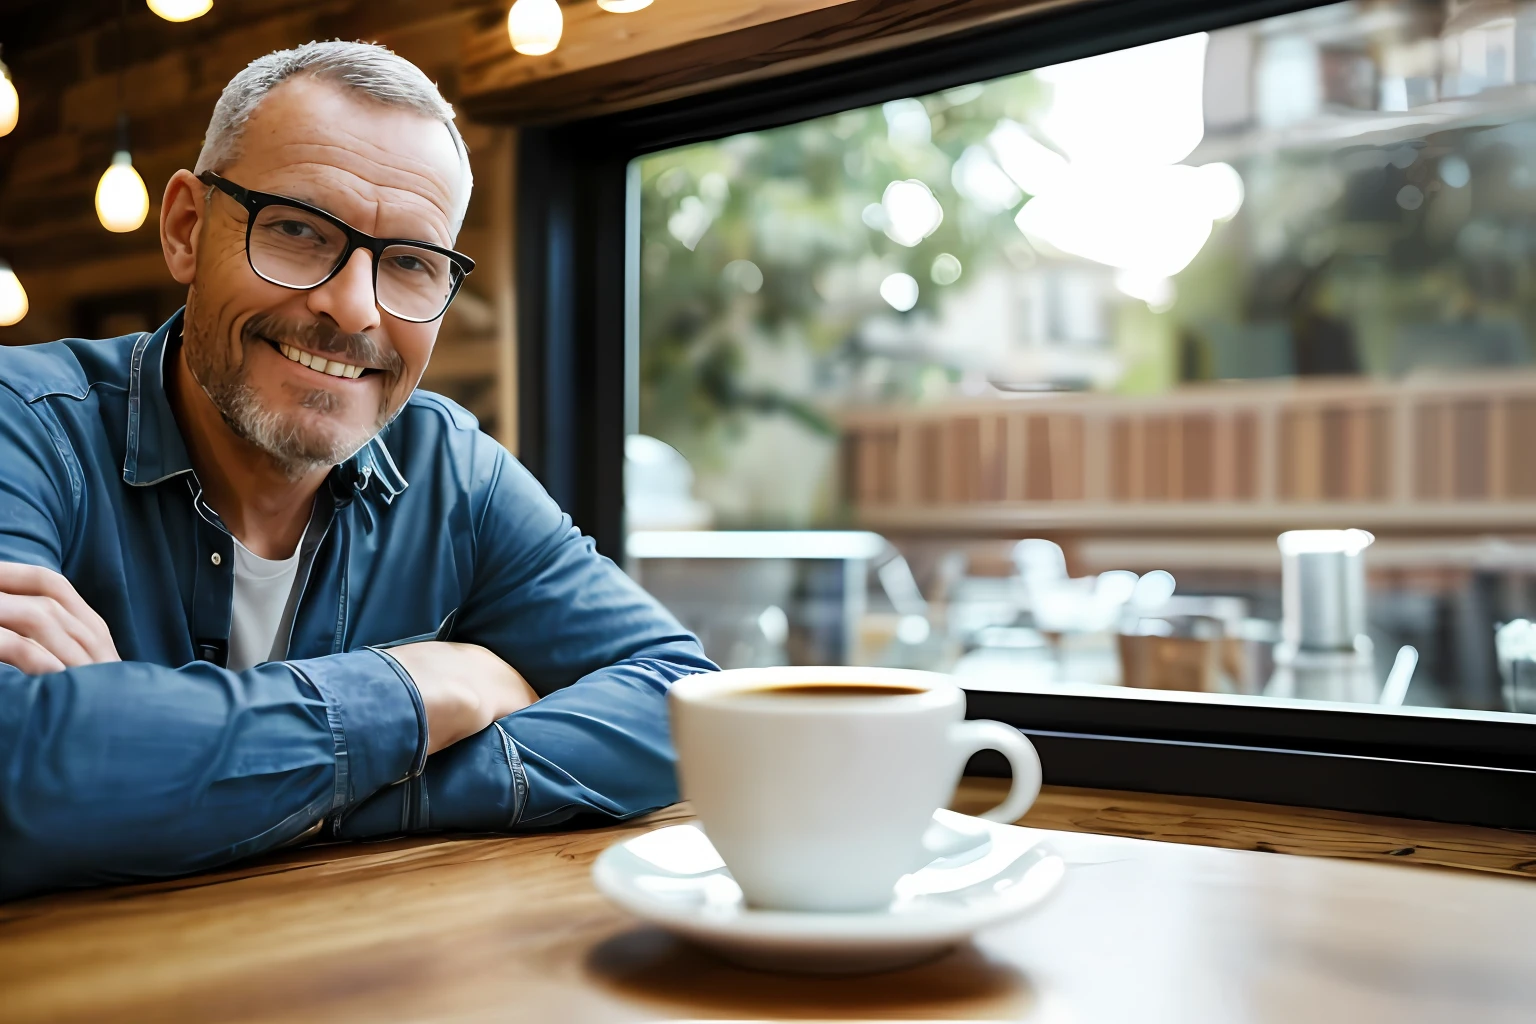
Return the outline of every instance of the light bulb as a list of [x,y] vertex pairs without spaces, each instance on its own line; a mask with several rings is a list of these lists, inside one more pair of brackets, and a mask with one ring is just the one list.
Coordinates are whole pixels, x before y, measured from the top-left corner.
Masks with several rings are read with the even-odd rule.
[[193,20],[205,14],[211,9],[212,0],[146,0],[148,8],[154,13],[167,21],[182,22]]
[[597,0],[598,7],[608,12],[621,14],[635,12],[650,6],[653,0]]
[[122,233],[135,230],[142,225],[148,213],[149,199],[143,180],[132,165],[130,154],[125,150],[118,150],[114,155],[112,162],[99,181],[95,195],[95,206],[101,223],[110,231]]
[[16,324],[26,316],[29,306],[26,294],[18,278],[7,262],[0,260],[0,326],[8,326]]
[[534,56],[548,54],[558,46],[563,30],[563,16],[557,0],[516,0],[509,11],[507,21],[508,31],[513,48],[518,53]]
[[19,97],[5,65],[0,62],[0,137],[9,134],[17,124],[19,112]]

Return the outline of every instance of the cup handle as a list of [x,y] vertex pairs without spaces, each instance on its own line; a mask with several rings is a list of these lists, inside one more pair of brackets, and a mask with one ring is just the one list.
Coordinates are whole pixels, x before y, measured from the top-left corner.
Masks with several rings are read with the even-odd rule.
[[1036,800],[1042,784],[1042,770],[1038,754],[1029,739],[1016,729],[995,720],[960,721],[951,727],[951,738],[964,759],[983,749],[994,749],[1004,754],[1012,769],[1012,785],[1008,795],[1001,804],[979,815],[983,819],[1010,824],[1020,819]]

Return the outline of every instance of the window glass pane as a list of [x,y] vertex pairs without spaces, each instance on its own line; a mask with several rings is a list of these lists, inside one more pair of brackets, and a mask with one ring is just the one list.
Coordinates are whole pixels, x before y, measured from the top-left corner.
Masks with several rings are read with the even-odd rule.
[[[847,661],[953,670],[978,687],[1122,686],[1536,712],[1536,626],[1536,429],[1536,16],[1530,6],[1473,1],[1339,4],[647,156],[640,160],[638,435],[629,440],[626,487],[633,567],[730,664]],[[719,540],[710,531],[772,532],[773,536]]]

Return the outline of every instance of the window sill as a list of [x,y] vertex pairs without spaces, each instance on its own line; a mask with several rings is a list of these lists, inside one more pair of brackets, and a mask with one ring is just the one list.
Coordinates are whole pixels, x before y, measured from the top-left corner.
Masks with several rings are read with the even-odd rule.
[[[1092,833],[1230,849],[1396,863],[1536,878],[1536,833],[1244,801],[1047,785],[1031,811],[1017,824],[1035,828]],[[975,814],[999,802],[1008,788],[1007,780],[966,776],[952,804],[959,811]]]

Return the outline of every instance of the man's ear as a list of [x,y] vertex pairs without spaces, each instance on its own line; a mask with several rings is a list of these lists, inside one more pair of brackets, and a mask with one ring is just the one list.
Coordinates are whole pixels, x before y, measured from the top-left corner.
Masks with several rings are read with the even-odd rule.
[[181,169],[174,173],[167,184],[161,208],[160,233],[165,261],[173,278],[180,284],[191,285],[195,275],[197,247],[205,210],[204,197],[207,189],[189,170]]

